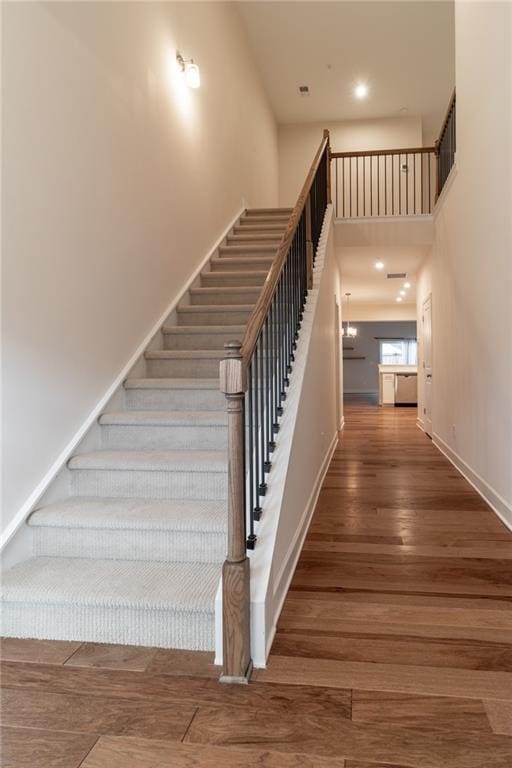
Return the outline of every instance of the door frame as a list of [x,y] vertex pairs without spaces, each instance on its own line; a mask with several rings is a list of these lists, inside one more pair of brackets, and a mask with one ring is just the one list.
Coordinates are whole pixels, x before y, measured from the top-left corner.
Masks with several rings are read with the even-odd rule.
[[[432,311],[432,293],[430,292],[425,298],[422,303],[422,362],[421,370],[422,382],[422,394],[420,406],[422,410],[420,421],[425,432],[430,437],[432,437],[432,423],[433,403],[432,392],[433,370],[433,334]],[[430,314],[430,331],[429,335],[430,353],[430,366],[427,367],[425,363],[425,309],[429,304]],[[426,420],[427,385],[429,388],[429,401],[430,409],[429,418]]]
[[343,375],[341,367],[342,358],[341,353],[342,342],[341,331],[341,308],[336,295],[334,296],[335,324],[335,332],[334,336],[335,350],[335,380],[336,402],[336,428],[339,432],[343,427],[343,412],[342,408],[343,388]]

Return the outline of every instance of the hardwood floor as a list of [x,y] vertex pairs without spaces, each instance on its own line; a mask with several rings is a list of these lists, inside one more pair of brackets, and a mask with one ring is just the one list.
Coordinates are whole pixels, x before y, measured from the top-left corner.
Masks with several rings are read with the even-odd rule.
[[1,766],[10,768],[257,768],[512,768],[512,534],[415,425],[416,412],[411,409],[382,409],[363,403],[346,404],[346,427],[324,483],[306,542],[279,623],[267,670],[257,670],[250,686],[220,686],[211,654],[73,643],[4,640],[2,650],[3,724]]

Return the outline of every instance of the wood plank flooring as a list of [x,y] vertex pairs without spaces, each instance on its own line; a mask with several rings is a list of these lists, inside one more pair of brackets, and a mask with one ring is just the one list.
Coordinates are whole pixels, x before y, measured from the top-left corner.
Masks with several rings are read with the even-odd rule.
[[415,425],[415,410],[379,408],[363,402],[346,403],[346,427],[332,461],[283,611],[267,669],[257,671],[250,686],[220,686],[211,654],[87,644],[5,639],[2,644],[2,768],[401,768],[512,768],[512,534]]

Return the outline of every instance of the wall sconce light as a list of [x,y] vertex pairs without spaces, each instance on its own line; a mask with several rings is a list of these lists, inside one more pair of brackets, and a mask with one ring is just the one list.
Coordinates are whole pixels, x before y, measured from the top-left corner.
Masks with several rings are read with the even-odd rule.
[[187,85],[191,88],[196,89],[200,87],[200,71],[198,65],[194,63],[193,59],[185,60],[182,55],[178,52],[176,56],[177,63],[184,75]]

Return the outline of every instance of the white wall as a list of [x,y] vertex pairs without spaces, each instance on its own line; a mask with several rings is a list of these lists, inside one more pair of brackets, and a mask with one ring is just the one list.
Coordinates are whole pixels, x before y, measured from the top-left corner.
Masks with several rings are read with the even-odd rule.
[[279,125],[279,195],[280,205],[291,205],[295,203],[316,150],[321,140],[324,128],[328,128],[330,132],[332,150],[336,152],[390,149],[419,147],[423,145],[421,117],[403,117],[357,121]]
[[353,302],[350,306],[350,322],[389,322],[416,321],[416,303],[393,303],[365,303]]
[[[277,129],[235,7],[229,3],[15,3],[3,4],[3,209],[3,526],[12,518],[90,412],[245,199],[252,206],[269,206],[277,203]],[[196,60],[201,69],[202,85],[196,92],[188,89],[175,69],[175,49]]]
[[433,438],[512,526],[512,315],[511,311],[512,261],[512,234],[510,220],[512,205],[511,141],[512,131],[511,94],[512,6],[508,3],[476,3],[456,2],[457,161],[455,174],[439,202],[435,218],[435,237],[432,254],[433,382]]

